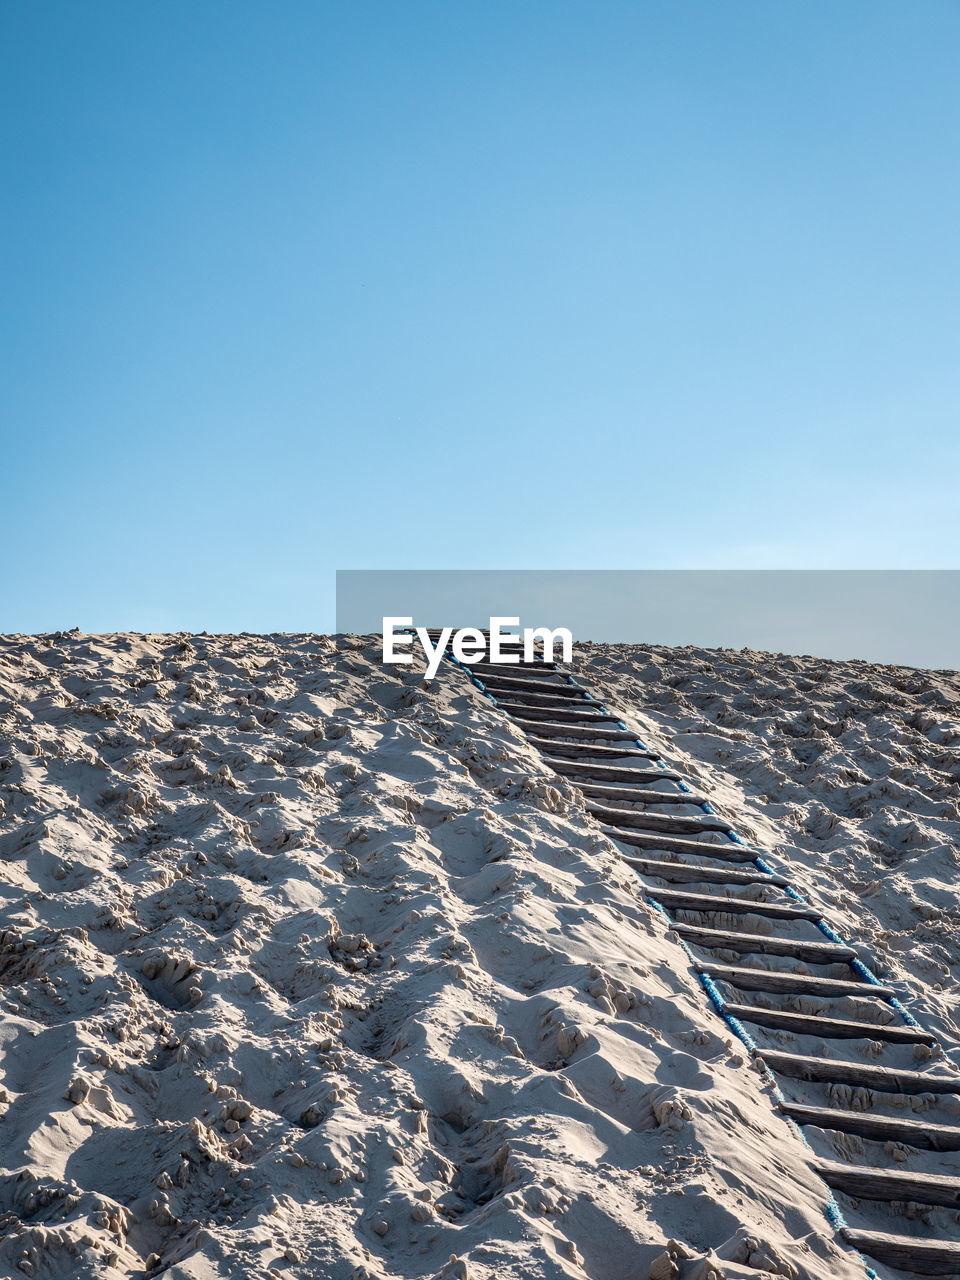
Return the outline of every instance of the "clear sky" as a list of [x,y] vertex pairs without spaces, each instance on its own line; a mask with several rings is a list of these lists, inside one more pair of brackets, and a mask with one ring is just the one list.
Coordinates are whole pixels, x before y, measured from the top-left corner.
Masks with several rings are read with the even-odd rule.
[[740,0],[296,2],[6,0],[0,8],[3,264],[0,630],[331,629],[336,568],[956,567],[960,381],[960,5],[944,0]]

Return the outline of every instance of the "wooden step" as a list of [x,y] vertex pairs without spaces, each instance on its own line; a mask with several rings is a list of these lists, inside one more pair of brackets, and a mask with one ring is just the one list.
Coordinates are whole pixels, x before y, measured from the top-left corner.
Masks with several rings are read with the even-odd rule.
[[[545,755],[556,756],[578,760],[593,758],[615,760],[660,760],[660,751],[650,751],[632,746],[604,746],[598,742],[564,742],[554,737],[538,737],[530,730],[525,730],[527,739]],[[631,734],[631,741],[637,740]]]
[[841,1230],[842,1237],[851,1246],[874,1260],[904,1271],[933,1276],[960,1276],[960,1243],[921,1237],[895,1235],[879,1232],[861,1230],[845,1226]]
[[921,1121],[873,1115],[866,1113],[781,1101],[779,1109],[800,1125],[810,1125],[828,1130],[852,1134],[880,1142],[897,1141],[923,1150],[946,1151],[960,1150],[960,1127],[933,1124],[926,1120]]
[[960,1177],[895,1170],[877,1169],[867,1166],[852,1165],[816,1158],[813,1166],[831,1188],[859,1199],[910,1202],[960,1209]]
[[513,721],[531,735],[537,735],[570,739],[591,739],[636,742],[637,738],[634,732],[601,723],[594,725],[578,725],[548,721],[528,720],[512,714]]
[[529,742],[547,755],[556,757],[614,759],[644,759],[653,760],[661,758],[658,752],[624,747],[605,746],[591,743],[575,743],[535,736],[530,730],[526,730]]
[[676,882],[687,882],[743,884],[762,883],[780,887],[789,883],[785,877],[754,870],[714,867],[642,858],[626,858],[627,863],[645,874]]
[[690,944],[707,948],[728,949],[746,953],[755,953],[788,956],[810,963],[824,964],[848,961],[857,957],[857,952],[853,948],[825,941],[805,941],[772,936],[707,928],[674,922],[672,928]]
[[821,913],[812,907],[790,904],[768,903],[709,894],[698,894],[677,890],[658,890],[652,894],[658,901],[674,910],[678,909],[696,911],[762,915],[780,919],[818,920]]
[[525,693],[531,695],[543,694],[553,697],[564,697],[570,699],[584,700],[584,692],[577,686],[558,682],[552,683],[530,679],[495,676],[481,676],[477,676],[494,694],[499,689]]
[[549,662],[518,662],[489,662],[485,658],[477,662],[466,662],[462,664],[471,671],[484,672],[488,675],[513,677],[514,672],[521,676],[553,676],[557,669],[557,662]]
[[546,762],[558,773],[574,781],[589,779],[610,782],[621,782],[641,785],[650,782],[675,781],[682,780],[682,775],[672,770],[664,768],[639,769],[596,764],[578,763],[562,759],[548,758]]
[[667,834],[646,833],[635,831],[620,831],[603,827],[603,833],[618,843],[649,850],[663,850],[735,863],[753,862],[758,855],[757,850],[729,841],[722,844],[683,838]]
[[803,975],[746,967],[720,965],[704,962],[696,964],[698,971],[715,980],[725,982],[744,990],[789,994],[802,994],[838,997],[853,996],[872,996],[887,999],[895,995],[894,991],[887,987],[879,987],[857,980],[832,979],[813,975]]
[[587,804],[587,811],[610,827],[649,829],[675,833],[724,832],[730,830],[729,823],[710,815],[694,816],[651,814],[640,811],[612,808],[595,804]]
[[781,1029],[799,1034],[816,1036],[821,1039],[866,1039],[881,1040],[893,1043],[936,1043],[935,1037],[928,1033],[909,1026],[868,1023],[810,1015],[724,1002],[724,1013],[743,1021],[774,1029]]
[[561,708],[576,713],[599,705],[581,696],[572,698],[567,694],[547,694],[535,693],[528,695],[518,691],[499,689],[486,691],[493,696],[499,708],[509,713],[517,706],[533,706],[538,709],[549,710],[555,708]]
[[519,703],[504,704],[504,708],[511,717],[534,720],[555,721],[583,724],[619,723],[619,717],[613,713],[591,712],[592,703],[585,702],[573,708],[555,708]]
[[607,800],[618,800],[640,804],[689,805],[701,806],[705,802],[705,797],[692,793],[677,793],[652,790],[636,790],[587,782],[580,780],[577,785],[579,790],[586,796]]
[[756,1052],[771,1070],[779,1074],[801,1079],[825,1083],[834,1082],[897,1094],[960,1093],[960,1076],[933,1076],[926,1073],[875,1066],[869,1066],[855,1062],[807,1056],[763,1048]]

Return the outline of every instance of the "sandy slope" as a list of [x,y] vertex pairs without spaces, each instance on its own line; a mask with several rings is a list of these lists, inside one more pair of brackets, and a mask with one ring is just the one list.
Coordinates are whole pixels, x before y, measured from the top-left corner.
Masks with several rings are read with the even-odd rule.
[[[766,1088],[708,1008],[683,954],[638,895],[635,879],[565,785],[548,772],[514,729],[449,667],[432,687],[379,667],[377,646],[357,640],[338,663],[326,637],[90,637],[68,634],[0,641],[0,852],[3,858],[2,940],[0,1274],[58,1277],[488,1277],[589,1276],[593,1280],[790,1276],[861,1278],[862,1263],[833,1244],[806,1150],[774,1112]],[[709,786],[742,830],[770,847],[787,838],[813,894],[853,925],[851,885],[870,908],[864,924],[904,982],[940,983],[934,1015],[955,1036],[956,889],[952,888],[958,809],[947,736],[955,731],[957,679],[799,661],[793,668],[759,656],[586,647],[578,658],[582,671]],[[686,1243],[689,1261],[663,1259],[669,1238]]]
[[954,1050],[960,1043],[960,674],[743,651],[580,645],[571,670],[665,746],[671,762],[700,783],[739,832],[788,861],[797,884],[853,940],[863,940],[885,980],[900,983],[906,1004]]

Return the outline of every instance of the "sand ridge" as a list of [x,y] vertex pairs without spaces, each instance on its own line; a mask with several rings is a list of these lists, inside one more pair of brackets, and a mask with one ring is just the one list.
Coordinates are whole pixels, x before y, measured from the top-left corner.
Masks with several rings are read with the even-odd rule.
[[[476,1277],[707,1278],[774,1275],[862,1277],[862,1263],[830,1238],[823,1187],[739,1045],[711,1012],[683,953],[575,792],[547,770],[516,729],[449,665],[432,684],[381,666],[375,639],[304,636],[86,636],[68,633],[0,641],[0,850],[3,860],[0,1263],[12,1275],[59,1277]],[[602,653],[586,656],[591,675],[635,706],[651,684],[605,666]],[[704,759],[697,767],[734,804],[745,784]],[[646,728],[672,738],[670,713],[645,701]],[[761,822],[761,806],[747,803],[743,823]]]

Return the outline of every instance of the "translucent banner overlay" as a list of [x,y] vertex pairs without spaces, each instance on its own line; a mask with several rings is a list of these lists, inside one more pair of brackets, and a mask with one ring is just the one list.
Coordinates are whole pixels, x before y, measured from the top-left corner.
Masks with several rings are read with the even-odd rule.
[[518,617],[520,626],[570,627],[575,641],[658,644],[741,649],[956,670],[960,665],[960,571],[905,571],[463,570],[342,570],[337,573],[337,633],[381,634],[383,616],[412,617],[414,626],[488,627],[491,617]]

